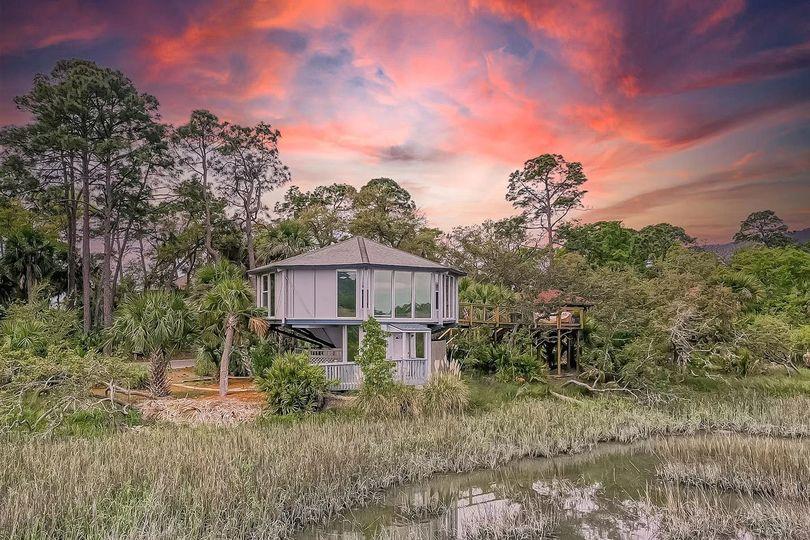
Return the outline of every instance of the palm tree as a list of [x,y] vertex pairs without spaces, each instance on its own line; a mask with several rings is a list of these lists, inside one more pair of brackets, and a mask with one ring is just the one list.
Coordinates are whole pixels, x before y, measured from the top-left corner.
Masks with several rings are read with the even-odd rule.
[[244,275],[244,269],[225,259],[220,259],[219,261],[207,264],[199,268],[195,275],[196,284],[195,289],[197,294],[201,299],[205,294],[205,292],[220,282],[230,279],[242,279]]
[[179,294],[163,291],[148,291],[139,295],[130,297],[120,306],[111,329],[111,340],[121,344],[131,352],[146,355],[150,362],[150,389],[155,396],[161,397],[169,395],[169,387],[166,375],[172,353],[191,342],[196,332],[196,319],[194,311],[189,308],[183,298]]
[[37,282],[48,276],[56,269],[55,254],[55,247],[44,234],[32,228],[24,228],[9,238],[5,246],[2,261],[2,266],[10,279],[18,281],[20,288],[24,290],[29,301],[33,300],[33,293]]
[[515,295],[513,291],[503,286],[494,284],[478,282],[467,278],[462,278],[459,284],[459,296],[462,302],[466,302],[474,304],[482,304],[494,306],[508,304],[515,300]]
[[257,239],[257,249],[260,260],[267,261],[282,259],[303,253],[313,246],[313,239],[308,224],[301,220],[291,219],[282,221],[273,226],[262,231]]
[[234,342],[239,331],[248,326],[255,310],[253,290],[244,279],[228,277],[216,283],[203,294],[200,308],[206,319],[210,321],[208,330],[217,333],[224,329],[224,341],[220,363],[219,392],[221,397],[226,397],[228,386],[229,362]]

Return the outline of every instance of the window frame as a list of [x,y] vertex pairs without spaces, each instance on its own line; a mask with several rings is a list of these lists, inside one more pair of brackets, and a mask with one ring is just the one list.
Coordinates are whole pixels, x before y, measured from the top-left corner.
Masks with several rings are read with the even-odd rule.
[[275,296],[276,278],[276,273],[271,272],[269,273],[261,274],[259,277],[258,292],[258,307],[266,309],[268,318],[275,318],[276,314]]
[[276,318],[276,304],[275,300],[276,284],[276,273],[272,273],[267,275],[267,282],[268,288],[265,293],[265,299],[267,304],[268,314],[269,318]]
[[[393,318],[394,312],[394,301],[393,294],[394,288],[393,284],[394,276],[394,270],[390,269],[374,269],[372,273],[372,292],[371,313],[376,318],[388,319]],[[388,292],[389,308],[388,314],[377,314],[376,310],[377,292],[377,272],[385,272],[389,273],[388,285],[387,292]]]
[[[348,268],[344,269],[336,269],[335,273],[336,309],[336,318],[339,319],[355,320],[359,318],[359,294],[358,290],[360,283],[360,274],[358,269],[352,268]],[[340,315],[340,279],[339,277],[340,273],[350,273],[354,274],[355,289],[354,294],[354,314],[350,316]]]
[[[412,308],[411,313],[411,319],[424,320],[428,320],[432,318],[433,307],[432,302],[432,273],[425,271],[411,271],[412,276],[411,279],[412,299],[411,304]],[[427,316],[417,316],[416,288],[417,274],[422,274],[427,276],[427,297],[429,306],[427,312]]]
[[[363,339],[361,328],[359,325],[344,325],[343,336],[345,348],[345,355],[343,359],[343,363],[356,363],[357,354],[359,354],[360,347]],[[356,328],[357,336],[357,347],[354,358],[350,358],[351,350],[349,343],[349,339],[350,327],[353,333]]]
[[[413,272],[408,270],[394,270],[393,274],[392,289],[392,319],[413,319],[414,309],[414,297],[413,276]],[[398,314],[397,293],[396,287],[397,279],[397,274],[405,274],[409,276],[409,297],[410,315],[406,315],[402,316]]]

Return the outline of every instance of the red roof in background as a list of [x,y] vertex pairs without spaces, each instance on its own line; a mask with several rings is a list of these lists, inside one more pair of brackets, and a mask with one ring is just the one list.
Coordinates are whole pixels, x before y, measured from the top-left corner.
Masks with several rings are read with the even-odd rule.
[[538,293],[536,300],[541,303],[548,303],[554,301],[562,295],[562,291],[555,289],[548,289],[550,290],[545,290]]
[[538,293],[536,299],[536,303],[541,304],[546,304],[560,301],[564,304],[567,304],[573,306],[590,306],[594,304],[578,296],[575,296],[566,300],[562,299],[564,293],[557,289],[548,289]]

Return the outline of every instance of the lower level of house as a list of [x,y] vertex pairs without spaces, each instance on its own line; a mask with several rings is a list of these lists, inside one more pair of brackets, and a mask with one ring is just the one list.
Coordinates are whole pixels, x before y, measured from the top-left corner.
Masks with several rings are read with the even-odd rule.
[[[312,345],[304,350],[309,355],[311,363],[323,367],[327,377],[338,382],[334,388],[338,390],[349,390],[358,388],[362,380],[361,368],[355,362],[362,338],[362,330],[358,324],[352,325],[326,325],[316,326],[298,325],[288,329],[290,333]],[[445,357],[445,342],[431,340],[431,329],[426,325],[407,323],[399,324],[382,324],[383,329],[387,335],[387,359],[393,363],[395,368],[394,374],[396,381],[409,385],[423,385],[431,373]]]

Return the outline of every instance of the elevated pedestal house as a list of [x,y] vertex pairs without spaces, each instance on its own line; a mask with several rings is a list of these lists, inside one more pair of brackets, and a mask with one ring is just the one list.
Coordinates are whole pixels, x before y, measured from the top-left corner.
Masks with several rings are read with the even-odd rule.
[[458,279],[463,273],[437,263],[361,237],[354,238],[311,252],[282,260],[251,270],[256,277],[258,306],[266,309],[271,329],[310,344],[308,351],[312,362],[323,366],[329,378],[339,380],[339,389],[357,388],[361,379],[360,369],[354,362],[363,336],[360,327],[363,321],[372,316],[379,320],[388,336],[388,358],[396,364],[396,378],[407,384],[423,384],[437,359],[444,358],[444,343],[430,339],[434,332],[456,324],[458,319]]

